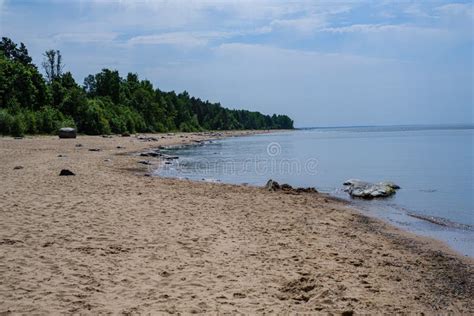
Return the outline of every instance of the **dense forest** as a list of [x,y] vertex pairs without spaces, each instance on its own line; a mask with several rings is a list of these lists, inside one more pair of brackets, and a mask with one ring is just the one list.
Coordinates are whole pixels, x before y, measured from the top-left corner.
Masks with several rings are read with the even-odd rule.
[[104,69],[99,73],[87,76],[82,86],[78,85],[70,72],[64,72],[61,51],[50,50],[45,52],[42,66],[45,76],[41,74],[29,55],[26,47],[23,43],[19,45],[4,36],[0,43],[0,134],[19,136],[26,134],[52,134],[62,127],[75,127],[80,133],[96,135],[98,134],[148,132],[217,130],[244,129],[293,129],[293,122],[287,115],[264,115],[260,113],[243,110],[233,110],[222,107],[219,103],[212,103],[190,96],[186,91],[176,95],[175,91],[165,92],[153,87],[149,80],[140,80],[137,74],[129,73],[123,79],[116,70]]

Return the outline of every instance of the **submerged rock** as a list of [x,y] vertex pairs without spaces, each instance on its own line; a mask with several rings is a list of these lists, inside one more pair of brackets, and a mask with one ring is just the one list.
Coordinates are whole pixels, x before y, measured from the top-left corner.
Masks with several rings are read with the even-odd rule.
[[177,156],[163,155],[163,158],[166,160],[172,160],[179,159],[179,157]]
[[372,183],[359,180],[355,179],[350,179],[343,183],[346,187],[345,191],[349,193],[353,197],[357,197],[367,199],[378,198],[383,197],[387,197],[395,194],[397,189],[400,189],[400,186],[392,182],[388,182]]

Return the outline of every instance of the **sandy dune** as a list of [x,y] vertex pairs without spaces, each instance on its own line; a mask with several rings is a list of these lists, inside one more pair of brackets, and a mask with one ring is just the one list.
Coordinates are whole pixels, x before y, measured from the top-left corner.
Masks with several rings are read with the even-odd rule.
[[[187,142],[208,137],[204,135],[173,135],[155,142],[145,142],[133,137],[80,137],[74,140],[60,140],[56,137],[40,137],[20,139],[0,138],[0,314],[16,313],[37,314],[64,313],[169,313],[184,312],[231,313],[235,312],[254,313],[291,311],[349,313],[439,312],[468,313],[474,311],[474,262],[450,252],[441,243],[415,237],[357,213],[347,205],[319,194],[288,194],[250,187],[163,179],[143,176],[148,167],[137,163],[140,158],[129,154],[148,147]],[[59,177],[59,171],[69,167],[77,176]],[[96,147],[101,151],[88,151]]]

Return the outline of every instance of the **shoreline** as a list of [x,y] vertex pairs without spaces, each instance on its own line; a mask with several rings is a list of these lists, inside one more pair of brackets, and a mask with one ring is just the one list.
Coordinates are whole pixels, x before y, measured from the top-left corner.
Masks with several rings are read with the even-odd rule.
[[[474,254],[470,253],[463,253],[462,251],[466,252],[468,248],[454,245],[449,243],[454,239],[460,236],[455,236],[450,239],[443,238],[431,232],[425,233],[421,232],[419,227],[404,227],[393,222],[386,216],[373,214],[374,207],[369,205],[362,205],[359,203],[365,199],[357,199],[345,198],[329,192],[319,192],[327,195],[336,200],[348,203],[356,211],[363,215],[380,220],[405,232],[412,234],[417,237],[426,238],[442,243],[442,248],[448,248],[453,252],[460,256],[470,258],[474,260]],[[410,210],[404,209],[404,214],[400,215],[405,218],[418,220],[425,224],[431,224],[437,227],[445,227],[452,230],[451,234],[460,234],[459,230],[463,231],[467,230],[472,231],[473,227],[469,225],[465,225],[461,223],[453,222],[446,218],[437,217],[418,214]],[[206,145],[208,141],[218,140],[228,137],[224,136],[215,139],[211,138],[204,142],[195,143],[191,142],[183,144],[172,145],[163,149],[170,150],[179,149],[183,147],[190,147]],[[199,182],[203,181],[207,182],[224,183],[236,185],[242,185],[260,188],[264,185],[249,184],[215,181],[206,181],[206,179],[190,179],[185,177],[162,177],[182,180],[187,180]],[[150,174],[152,176],[161,177],[156,171],[163,167],[164,160],[162,160]],[[257,134],[263,134],[292,130],[277,130],[275,131],[267,131]],[[232,135],[232,137],[256,135],[251,132],[249,134],[241,135]],[[386,210],[394,207],[385,206]],[[292,183],[287,183],[291,185]]]
[[[178,133],[173,135],[157,134],[144,137],[161,137],[156,141],[144,141],[136,138],[79,136],[76,140],[60,140],[56,137],[0,138],[2,183],[0,187],[1,211],[0,248],[2,252],[0,275],[4,281],[0,287],[0,311],[48,313],[52,311],[73,312],[216,312],[267,312],[290,311],[336,312],[393,312],[448,311],[459,313],[472,311],[474,260],[461,256],[440,241],[406,232],[383,221],[366,216],[348,205],[325,194],[285,194],[247,186],[143,176],[149,166],[136,163],[142,158],[130,154],[163,145],[181,144],[207,138],[201,133]],[[76,177],[57,177],[61,168],[70,168]],[[237,136],[239,132],[226,132],[224,137]],[[24,169],[12,170],[21,165]]]

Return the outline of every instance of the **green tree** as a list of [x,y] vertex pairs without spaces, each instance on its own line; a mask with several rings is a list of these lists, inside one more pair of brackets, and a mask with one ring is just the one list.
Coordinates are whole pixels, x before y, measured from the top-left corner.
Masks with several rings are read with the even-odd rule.
[[79,115],[78,126],[81,131],[87,134],[95,135],[106,134],[111,133],[110,125],[107,119],[105,110],[103,108],[103,101],[96,99],[90,99],[84,106],[79,109]]
[[62,63],[62,56],[60,50],[47,50],[44,54],[44,60],[42,64],[44,70],[46,74],[47,80],[50,84],[55,80],[57,80],[61,78],[64,66]]
[[0,133],[19,135],[26,133],[55,133],[58,128],[66,126],[78,127],[79,132],[89,134],[98,134],[134,132],[194,131],[216,129],[252,129],[293,128],[293,122],[288,116],[275,114],[271,116],[244,110],[232,110],[224,107],[219,103],[214,103],[191,97],[187,91],[178,94],[173,91],[165,92],[153,87],[149,80],[140,80],[136,73],[128,73],[125,79],[121,78],[117,70],[104,69],[95,75],[88,75],[84,80],[84,85],[80,87],[70,72],[63,73],[62,54],[57,50],[45,51],[43,65],[47,81],[39,72],[28,53],[26,46],[22,43],[18,45],[4,36],[0,42]]

